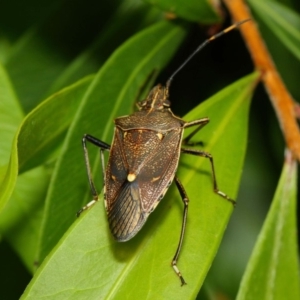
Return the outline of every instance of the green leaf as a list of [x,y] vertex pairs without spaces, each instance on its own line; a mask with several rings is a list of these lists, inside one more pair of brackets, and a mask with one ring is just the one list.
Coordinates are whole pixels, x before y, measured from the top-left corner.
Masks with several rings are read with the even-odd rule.
[[[39,230],[42,223],[45,194],[47,190],[49,181],[49,175],[47,170],[43,166],[29,171],[18,177],[15,189],[8,203],[5,207],[0,216],[0,231],[4,236],[14,250],[19,256],[29,271],[33,274],[35,255],[40,234]],[[38,182],[38,184],[32,184],[32,182]]]
[[249,0],[249,2],[257,14],[260,18],[272,31],[282,43],[296,58],[300,59],[300,15],[294,11],[281,4],[274,1],[265,1]]
[[162,15],[157,9],[151,8],[147,4],[140,1],[132,0],[125,0],[121,4],[113,15],[90,46],[77,56],[63,72],[58,77],[52,85],[50,91],[47,91],[49,95],[53,93],[67,85],[72,83],[89,74],[97,72],[100,67],[114,50],[119,46],[128,38],[151,23],[156,20],[161,19]]
[[[41,262],[56,244],[65,232],[74,221],[76,213],[91,197],[86,174],[82,150],[80,142],[85,133],[89,133],[106,141],[110,141],[113,133],[113,119],[117,116],[129,113],[145,82],[153,72],[161,69],[171,57],[185,35],[185,29],[181,26],[164,21],[156,24],[146,29],[134,36],[114,52],[110,58],[98,73],[84,97],[74,121],[69,131],[62,150],[62,154],[56,166],[47,198],[44,223],[42,228],[40,245],[36,260]],[[90,157],[92,163],[99,149],[91,149]],[[95,165],[99,166],[98,160]]]
[[169,13],[175,14],[175,16],[194,22],[208,23],[209,24],[215,22],[220,22],[220,17],[217,12],[209,1],[203,0],[202,1],[196,0],[187,0],[189,1],[181,0],[174,1],[170,0],[144,0],[156,6]]
[[[185,187],[190,199],[190,207],[185,238],[178,265],[188,284],[182,288],[170,264],[177,246],[181,226],[183,206],[177,191],[172,187],[139,234],[129,242],[119,243],[114,241],[109,232],[103,203],[97,203],[91,209],[80,216],[56,246],[40,267],[23,295],[21,299],[32,299],[49,298],[64,299],[68,298],[77,299],[194,299],[211,264],[233,208],[232,204],[213,193],[210,164],[206,159],[195,157],[182,157],[178,175]],[[191,120],[206,116],[211,117],[212,123],[201,130],[195,139],[201,138],[205,144],[205,150],[211,151],[214,155],[219,187],[231,196],[236,195],[246,148],[248,116],[251,95],[260,75],[255,73],[230,86],[196,108],[183,119]]]
[[[86,45],[91,43],[95,32],[99,33],[104,25],[122,1],[118,0],[111,1],[105,5],[94,1],[73,1],[72,5],[66,1],[60,1],[57,6],[53,3],[49,4],[48,15],[39,15],[39,22],[35,22],[33,27],[26,27],[25,33],[19,34],[18,39],[14,44],[5,65],[14,84],[18,96],[23,108],[26,112],[30,111],[44,99],[48,97],[47,92],[55,80],[65,69],[74,58],[86,48]],[[26,7],[26,10],[35,11],[36,5],[31,7]],[[15,24],[19,20],[16,16]],[[39,14],[38,10],[35,14]]]
[[[0,64],[0,92],[1,96],[0,107],[0,138],[2,142],[0,149],[0,199],[4,192],[4,186],[10,183],[6,179],[6,175],[9,171],[8,166],[13,139],[17,130],[18,126],[21,121],[23,117],[23,113],[20,107],[12,85],[8,76],[5,69]],[[0,200],[0,211],[4,205],[7,200]],[[10,187],[13,189],[13,186]]]
[[[1,97],[0,106],[0,137],[1,141],[0,154],[0,166],[5,166],[8,164],[13,138],[17,130],[18,126],[21,121],[23,117],[23,113],[20,107],[12,85],[10,79],[7,74],[5,69],[0,64],[0,93]],[[2,178],[0,176],[0,183]]]
[[288,153],[271,207],[257,241],[251,257],[248,263],[246,271],[243,277],[237,299],[239,300],[246,299],[292,299],[300,299],[299,272],[299,265],[296,233],[297,231],[296,219],[297,187],[297,162],[291,159],[291,153]]
[[19,98],[23,108],[27,113],[31,110],[41,101],[46,90],[51,83],[65,67],[66,63],[62,54],[58,54],[57,50],[54,45],[49,45],[49,42],[44,41],[39,30],[35,28],[31,28],[16,42],[5,65],[13,81]]
[[42,103],[25,118],[19,128],[15,136],[11,153],[11,158],[3,181],[0,190],[0,211],[3,209],[10,197],[15,187],[18,172],[21,167],[25,170],[43,163],[45,158],[48,154],[49,150],[57,146],[58,140],[66,129],[72,119],[83,94],[93,78],[89,77],[84,79],[77,83],[55,94],[47,100]]
[[10,52],[10,48],[11,46],[8,40],[3,34],[4,33],[0,33],[0,62],[2,65],[5,61]]
[[[94,78],[92,74],[91,76],[86,77],[54,94],[44,101],[29,114],[27,116],[22,125],[18,139],[19,154],[19,168],[23,170],[29,169],[42,163],[46,160],[43,158],[49,154],[49,150],[58,145],[57,138],[61,136],[69,126],[78,108],[80,102],[84,94]],[[32,135],[34,132],[34,138]]]

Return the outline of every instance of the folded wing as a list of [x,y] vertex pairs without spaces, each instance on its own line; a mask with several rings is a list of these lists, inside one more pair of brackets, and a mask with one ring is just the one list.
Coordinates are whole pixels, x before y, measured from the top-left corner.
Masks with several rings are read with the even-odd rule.
[[141,206],[141,202],[138,184],[135,182],[125,182],[115,200],[111,208],[108,213],[108,219],[111,232],[116,240],[121,241],[126,241],[132,238],[138,232],[145,222],[148,216],[142,210]]

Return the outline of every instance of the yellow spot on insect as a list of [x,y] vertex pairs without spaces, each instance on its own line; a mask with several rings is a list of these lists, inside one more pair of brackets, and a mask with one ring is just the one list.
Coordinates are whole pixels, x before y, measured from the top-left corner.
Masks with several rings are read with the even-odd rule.
[[162,140],[163,138],[163,134],[162,133],[158,133],[156,134],[159,139]]
[[152,182],[154,182],[160,179],[160,176],[156,177],[153,177],[151,181]]
[[114,181],[116,181],[116,178],[113,174],[111,177],[113,180]]
[[129,173],[127,177],[127,179],[129,182],[133,182],[136,178],[136,175],[131,173]]

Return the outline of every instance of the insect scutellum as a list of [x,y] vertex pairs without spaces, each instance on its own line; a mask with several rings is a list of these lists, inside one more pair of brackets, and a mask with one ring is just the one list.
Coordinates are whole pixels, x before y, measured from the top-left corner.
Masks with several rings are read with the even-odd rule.
[[[186,226],[189,198],[180,180],[176,175],[180,154],[188,154],[208,158],[211,166],[214,192],[234,205],[234,200],[219,190],[216,179],[213,156],[205,151],[180,147],[184,145],[193,146],[200,143],[190,141],[193,136],[210,121],[207,117],[188,122],[174,115],[170,108],[169,89],[175,75],[202,49],[210,42],[233,29],[248,21],[248,19],[234,24],[226,29],[208,39],[197,48],[170,77],[165,86],[157,85],[152,89],[146,99],[137,103],[139,111],[127,116],[115,118],[115,129],[112,144],[110,145],[86,133],[82,139],[86,168],[93,199],[77,213],[78,217],[81,212],[89,208],[98,201],[98,194],[92,176],[87,147],[87,141],[99,148],[104,181],[104,201],[111,233],[116,240],[120,242],[128,241],[138,233],[150,215],[162,199],[170,185],[174,181],[184,204],[183,217],[179,242],[174,256],[171,263],[174,270],[180,279],[182,285],[187,284],[177,266],[178,259],[183,241]],[[183,138],[184,129],[190,127],[195,128],[187,137]],[[109,151],[108,163],[105,168],[104,151]]]

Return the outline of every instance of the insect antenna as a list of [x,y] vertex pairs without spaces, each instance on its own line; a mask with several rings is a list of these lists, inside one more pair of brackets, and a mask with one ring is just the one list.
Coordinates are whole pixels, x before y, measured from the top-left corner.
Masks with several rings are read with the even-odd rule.
[[249,21],[252,19],[245,19],[230,26],[218,33],[212,36],[199,45],[195,51],[185,60],[175,72],[171,75],[167,81],[166,86],[168,90],[170,86],[173,79],[181,69],[185,67],[188,62],[200,51],[208,44],[212,41],[218,38],[232,30],[238,27],[244,23]]

